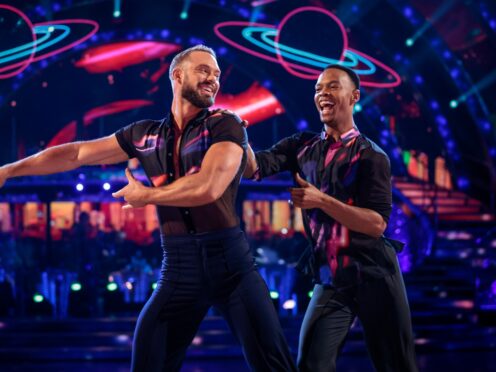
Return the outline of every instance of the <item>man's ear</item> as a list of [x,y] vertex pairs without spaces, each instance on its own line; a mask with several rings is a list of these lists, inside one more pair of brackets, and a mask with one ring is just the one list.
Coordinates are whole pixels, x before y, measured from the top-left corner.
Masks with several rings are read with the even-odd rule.
[[183,71],[179,68],[175,68],[172,74],[174,80],[177,80],[180,85],[182,83],[183,75]]
[[352,99],[353,103],[357,103],[360,99],[360,90],[356,89],[355,89],[352,94]]

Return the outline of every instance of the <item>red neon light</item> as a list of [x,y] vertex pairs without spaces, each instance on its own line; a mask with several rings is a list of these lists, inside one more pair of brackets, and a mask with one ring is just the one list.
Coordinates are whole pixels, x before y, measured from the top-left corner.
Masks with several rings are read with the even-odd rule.
[[[121,100],[123,101],[118,101],[94,108],[89,111],[84,115],[83,122],[85,126],[92,124],[95,119],[113,114],[147,106],[155,104],[151,101],[147,100]],[[76,138],[76,121],[73,120],[62,128],[50,141],[46,147],[51,147],[72,141]]]
[[101,73],[116,70],[120,70],[125,67],[145,62],[151,60],[164,57],[179,50],[180,46],[174,44],[151,41],[131,41],[127,42],[119,42],[96,47],[86,51],[80,60],[75,63],[75,66],[84,68],[91,73]]
[[253,83],[245,92],[235,95],[227,95],[219,94],[216,99],[216,103],[214,108],[220,108],[227,109],[234,112],[243,119],[248,121],[249,125],[252,125],[285,112],[284,108],[274,95],[268,90],[257,83]]

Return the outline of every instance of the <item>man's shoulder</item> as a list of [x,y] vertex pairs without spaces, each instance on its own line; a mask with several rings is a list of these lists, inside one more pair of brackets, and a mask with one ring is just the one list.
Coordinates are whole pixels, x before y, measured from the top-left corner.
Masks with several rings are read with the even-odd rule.
[[358,143],[362,152],[362,157],[381,158],[385,158],[389,160],[389,158],[385,151],[382,148],[369,138],[362,134],[357,137]]
[[152,132],[159,129],[164,121],[164,119],[157,120],[155,119],[143,119],[132,123],[122,129],[122,130],[131,129],[134,131],[145,132]]
[[234,123],[239,124],[241,125],[243,121],[235,112],[229,110],[223,109],[221,110],[214,110],[209,112],[206,118],[206,120],[209,124],[213,124],[213,125],[221,123]]

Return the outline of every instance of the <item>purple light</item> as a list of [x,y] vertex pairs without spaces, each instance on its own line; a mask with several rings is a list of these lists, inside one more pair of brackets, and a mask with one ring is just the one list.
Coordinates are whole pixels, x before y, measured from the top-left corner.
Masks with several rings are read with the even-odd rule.
[[450,140],[446,143],[446,144],[448,148],[448,149],[453,150],[455,146],[455,145],[454,141]]
[[165,38],[169,37],[170,33],[170,31],[166,29],[165,29],[161,31],[161,34],[160,32],[161,37]]
[[492,157],[496,156],[496,148],[491,148],[489,151],[489,152]]
[[436,119],[436,121],[439,125],[443,125],[443,126],[447,124],[447,121],[445,117],[441,115],[437,115],[435,121]]
[[264,87],[269,89],[270,87],[271,89],[272,84],[273,83],[269,80],[265,80],[262,84]]
[[394,56],[394,60],[397,61],[401,61],[403,57],[400,53],[396,53]]
[[357,13],[359,10],[359,8],[356,4],[352,6],[351,9],[353,13]]
[[298,131],[299,130],[304,130],[308,128],[308,122],[305,120],[304,119],[300,120],[297,124]]
[[84,190],[84,185],[80,183],[79,182],[76,186],[76,190],[80,192]]
[[217,52],[218,52],[219,55],[226,55],[227,53],[227,48],[224,47],[220,47]]
[[433,101],[430,102],[430,105],[433,110],[435,110],[439,109],[439,104],[438,102],[433,100]]
[[244,8],[240,8],[238,11],[238,12],[242,17],[249,18],[250,16],[250,11]]
[[489,131],[491,129],[491,125],[488,121],[484,121],[482,124],[482,126],[485,131]]
[[102,187],[104,187],[102,188],[106,191],[109,191],[111,189],[111,185],[107,182],[105,182]]
[[383,137],[387,137],[389,136],[389,132],[386,130],[382,130],[381,132],[381,136]]
[[443,53],[443,57],[446,59],[450,59],[451,57],[452,56],[450,51],[446,50]]
[[470,184],[469,180],[463,177],[459,177],[457,181],[457,186],[458,184],[459,189],[464,190],[466,190],[470,185]]
[[495,19],[491,19],[489,23],[490,27],[494,30],[496,30],[496,21]]
[[422,76],[418,75],[416,75],[414,79],[417,84],[422,84],[423,82],[423,80]]
[[459,69],[455,68],[450,71],[451,78],[452,77],[454,79],[458,78],[460,72]]
[[413,11],[411,7],[405,7],[403,10],[403,14],[408,18],[412,17],[413,13]]

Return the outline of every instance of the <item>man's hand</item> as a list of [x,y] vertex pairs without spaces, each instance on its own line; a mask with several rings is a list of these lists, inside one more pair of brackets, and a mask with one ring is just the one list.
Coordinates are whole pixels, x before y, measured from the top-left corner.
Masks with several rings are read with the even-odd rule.
[[145,194],[146,196],[147,187],[143,185],[140,181],[136,180],[129,169],[130,168],[126,168],[125,173],[128,180],[128,184],[120,190],[112,194],[113,198],[118,198],[123,197],[127,203],[122,207],[123,209],[140,208],[146,206],[147,203],[144,200]]
[[313,185],[306,181],[301,178],[297,172],[294,176],[295,180],[300,187],[296,188],[290,188],[291,198],[295,206],[303,209],[307,209],[320,208],[323,200],[323,193],[319,190]]
[[8,177],[7,170],[5,168],[1,168],[0,166],[0,189],[4,185]]

